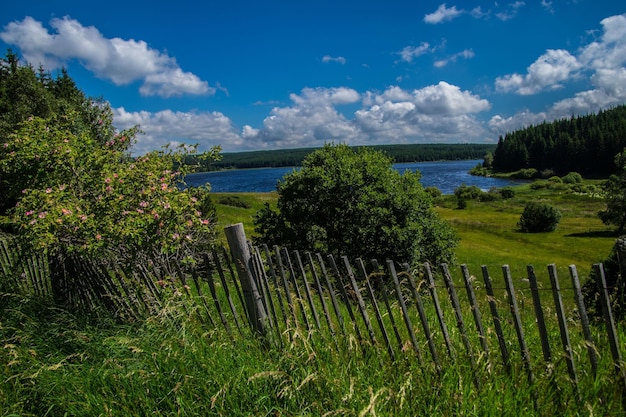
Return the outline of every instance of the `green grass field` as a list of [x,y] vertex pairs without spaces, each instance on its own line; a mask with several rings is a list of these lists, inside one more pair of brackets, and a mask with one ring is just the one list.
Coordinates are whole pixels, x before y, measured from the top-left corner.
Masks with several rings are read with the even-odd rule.
[[[231,336],[198,320],[191,307],[173,298],[159,315],[134,323],[103,322],[76,315],[47,303],[10,294],[0,294],[0,416],[330,416],[479,416],[624,415],[624,390],[613,370],[610,355],[602,355],[597,379],[590,376],[585,365],[579,368],[583,381],[576,392],[567,378],[564,361],[555,359],[554,367],[561,369],[552,377],[543,376],[551,370],[539,366],[538,341],[531,340],[538,381],[530,386],[520,365],[510,376],[484,368],[485,384],[479,389],[473,384],[471,368],[462,360],[447,362],[439,377],[429,365],[421,366],[409,346],[401,357],[392,363],[381,346],[362,353],[353,340],[347,340],[348,351],[338,351],[298,333],[281,349],[268,349],[246,329]],[[516,274],[524,275],[527,263],[539,268],[553,262],[562,267],[576,263],[583,280],[591,264],[606,258],[615,237],[594,215],[603,206],[600,199],[519,188],[515,198],[486,203],[471,202],[465,210],[455,209],[456,202],[448,196],[438,203],[437,210],[459,233],[458,263],[466,263],[475,275],[482,264],[494,269],[508,263]],[[264,202],[275,203],[276,194],[215,194],[220,229],[228,224],[243,223],[249,236],[253,235],[252,217]],[[554,233],[521,234],[515,226],[526,201],[547,199],[564,213],[560,225]],[[584,363],[585,346],[576,346],[576,362]],[[617,325],[624,345],[624,322]],[[525,317],[528,326],[535,325],[532,314]],[[550,335],[558,347],[558,332]],[[553,316],[550,329],[559,329]],[[461,339],[453,327],[451,337]]]

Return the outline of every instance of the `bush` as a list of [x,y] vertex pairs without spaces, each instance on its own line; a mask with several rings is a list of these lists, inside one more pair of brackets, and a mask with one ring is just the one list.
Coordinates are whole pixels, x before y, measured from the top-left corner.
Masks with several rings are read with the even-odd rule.
[[576,172],[569,172],[568,174],[562,177],[562,182],[568,184],[577,184],[582,183],[583,180],[582,175]]
[[434,264],[453,261],[454,253],[458,240],[450,225],[439,218],[432,205],[432,200],[419,182],[420,173],[407,171],[402,174],[393,169],[392,160],[383,153],[369,148],[352,149],[346,145],[327,145],[304,158],[301,169],[287,174],[277,185],[278,200],[276,210],[267,205],[257,213],[255,219],[256,243],[276,244],[299,250],[306,250],[327,254],[383,260],[388,259],[413,263],[428,261]]
[[443,195],[440,189],[436,187],[432,186],[429,186],[424,188],[424,191],[428,194],[434,199],[440,198]]
[[561,218],[561,213],[555,208],[545,203],[530,202],[526,205],[518,223],[519,231],[532,233],[539,232],[550,232],[555,230]]
[[515,196],[515,192],[513,188],[511,187],[505,187],[501,189],[500,193],[503,199],[509,199],[514,197]]
[[527,168],[529,169],[522,169],[514,174],[513,177],[517,179],[523,179],[527,180],[537,178],[539,174],[537,170],[538,169],[531,168]]

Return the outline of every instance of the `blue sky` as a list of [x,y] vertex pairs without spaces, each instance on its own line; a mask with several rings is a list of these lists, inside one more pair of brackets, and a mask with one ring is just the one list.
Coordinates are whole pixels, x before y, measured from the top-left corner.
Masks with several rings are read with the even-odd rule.
[[10,47],[25,61],[55,71],[64,66],[86,95],[105,98],[114,110],[115,124],[120,129],[139,124],[145,133],[138,137],[135,154],[157,149],[168,142],[198,144],[201,151],[220,144],[225,152],[321,146],[328,142],[356,145],[404,143],[495,143],[500,135],[524,126],[597,111],[626,103],[626,5],[616,0],[448,1],[316,1],[312,2],[284,1],[120,1],[93,3],[81,1],[35,0],[3,4],[0,14],[0,46],[4,52]]

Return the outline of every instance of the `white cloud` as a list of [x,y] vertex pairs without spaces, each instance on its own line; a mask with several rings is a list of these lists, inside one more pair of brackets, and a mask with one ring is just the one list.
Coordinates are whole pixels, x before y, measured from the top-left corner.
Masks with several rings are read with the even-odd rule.
[[567,51],[563,50],[549,50],[541,56],[532,64],[528,67],[528,71],[526,75],[512,74],[497,78],[495,83],[497,91],[504,92],[514,92],[521,95],[532,95],[546,89],[551,90],[557,89],[562,87],[562,82],[567,80],[576,75],[577,71],[582,67],[581,63]]
[[472,49],[467,49],[465,50],[450,56],[449,57],[435,62],[434,66],[438,68],[444,67],[450,63],[455,63],[459,58],[472,59],[475,55]]
[[573,115],[582,115],[597,112],[604,109],[626,103],[626,14],[622,14],[602,19],[603,33],[599,39],[581,48],[577,58],[565,51],[549,51],[530,66],[527,75],[513,74],[496,79],[496,88],[502,92],[515,92],[519,94],[531,94],[547,89],[557,88],[569,79],[591,73],[589,80],[593,88],[575,93],[573,97],[566,98],[552,104],[546,111],[535,113],[526,110],[510,117],[494,115],[488,123],[493,132],[501,134],[533,124],[548,120],[567,118]]
[[129,112],[122,108],[113,109],[114,115],[114,124],[119,129],[125,129],[139,125],[143,133],[137,136],[137,142],[133,148],[133,154],[140,155],[153,150],[159,149],[168,144],[187,144],[191,145],[198,144],[200,151],[205,151],[216,145],[220,145],[225,149],[234,150],[243,144],[242,136],[237,133],[230,119],[220,112],[177,112],[169,110],[154,112],[141,111],[137,112]]
[[55,32],[51,33],[39,22],[30,17],[26,17],[21,21],[15,21],[8,24],[0,34],[0,38],[5,42],[19,47],[24,59],[35,66],[42,64],[48,69],[58,68],[71,60],[77,60],[80,64],[100,78],[107,79],[118,85],[126,85],[136,81],[144,81],[139,91],[144,95],[156,95],[167,97],[189,94],[200,95],[212,95],[216,90],[193,74],[182,70],[173,58],[149,47],[146,42],[116,38],[106,39],[94,26],[84,27],[76,20],[67,17],[51,19],[50,25]]
[[322,59],[323,64],[324,63],[335,62],[342,64],[342,65],[346,63],[347,62],[346,58],[342,57],[343,56],[333,57],[329,55],[325,55]]
[[425,23],[434,24],[443,23],[441,22],[450,21],[457,17],[463,13],[463,11],[457,10],[456,6],[454,6],[447,8],[445,3],[442,3],[435,12],[425,15],[423,19]]
[[403,61],[410,62],[415,58],[433,51],[428,42],[423,42],[418,46],[407,46],[400,51],[399,54]]
[[516,17],[519,9],[525,5],[525,2],[521,1],[517,1],[507,5],[506,9],[500,12],[496,13],[497,18],[503,21],[507,21],[512,19]]

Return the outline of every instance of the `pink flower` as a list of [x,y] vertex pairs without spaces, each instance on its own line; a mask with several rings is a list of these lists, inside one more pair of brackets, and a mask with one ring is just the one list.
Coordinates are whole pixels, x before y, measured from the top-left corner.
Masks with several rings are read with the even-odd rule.
[[109,193],[113,191],[111,190],[113,190],[111,186],[107,186],[105,190]]
[[141,214],[145,213],[144,212],[144,210],[142,209],[138,209],[140,208],[136,209],[137,212]]
[[168,187],[169,186],[165,183],[162,183],[161,186],[161,190],[166,190]]
[[209,220],[205,219],[204,219],[200,222],[204,225],[208,225],[209,224]]
[[108,184],[112,181],[111,178],[107,177],[104,181],[107,185]]
[[99,234],[96,234],[95,238],[98,240],[101,240],[102,238],[103,237]]
[[145,201],[141,201],[139,205],[141,206],[139,207],[148,207],[149,203]]
[[30,225],[34,225],[35,224],[37,220],[35,219],[31,220],[29,223]]
[[67,186],[65,185],[67,184],[63,184],[59,186],[59,190],[61,191],[65,190]]
[[47,212],[43,211],[45,212],[40,212],[38,213],[38,217],[42,219],[46,217],[47,216]]
[[48,194],[52,192],[52,189],[50,188],[48,188],[44,191]]
[[68,209],[62,208],[62,214],[65,215],[71,215],[72,213],[72,211]]
[[24,213],[26,214],[24,215],[29,216],[31,215],[35,212],[32,210],[30,210]]

